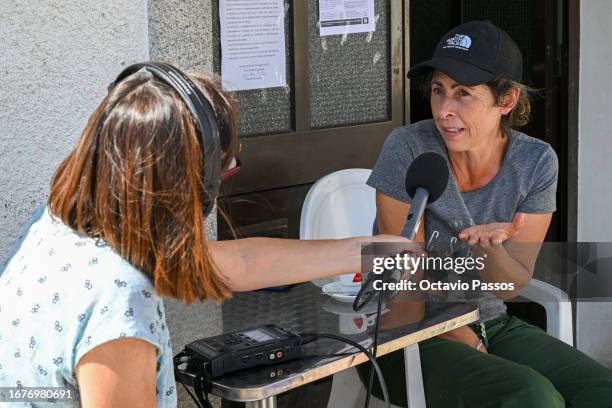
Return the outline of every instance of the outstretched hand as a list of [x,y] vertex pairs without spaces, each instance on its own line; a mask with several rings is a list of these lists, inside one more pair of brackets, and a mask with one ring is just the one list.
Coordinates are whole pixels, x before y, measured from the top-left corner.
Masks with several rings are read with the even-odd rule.
[[472,246],[473,245],[479,244],[484,247],[487,247],[491,245],[498,245],[504,242],[510,238],[518,234],[524,225],[525,214],[521,213],[516,213],[511,223],[495,223],[473,226],[465,229],[459,234],[459,238]]

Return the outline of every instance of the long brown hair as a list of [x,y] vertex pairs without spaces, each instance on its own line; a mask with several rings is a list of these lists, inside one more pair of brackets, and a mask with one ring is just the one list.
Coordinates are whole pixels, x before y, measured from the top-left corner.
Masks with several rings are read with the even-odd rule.
[[[171,87],[155,78],[151,73],[142,70],[128,77],[112,89],[93,113],[74,150],[64,159],[53,176],[49,200],[50,212],[79,233],[101,240],[151,279],[157,292],[189,303],[205,299],[220,301],[231,295],[227,282],[215,266],[207,247],[204,211],[205,192],[203,186],[204,155],[195,119],[180,97]],[[210,99],[217,119],[223,152],[222,169],[226,168],[237,150],[236,120],[232,100],[221,89],[217,82],[204,76],[195,74],[189,76]]]

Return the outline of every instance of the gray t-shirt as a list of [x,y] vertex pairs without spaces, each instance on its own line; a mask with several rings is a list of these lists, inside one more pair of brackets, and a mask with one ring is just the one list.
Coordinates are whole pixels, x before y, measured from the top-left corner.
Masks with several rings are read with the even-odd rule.
[[[425,212],[425,235],[428,251],[451,256],[466,256],[470,247],[458,238],[458,234],[469,226],[500,222],[511,222],[516,212],[529,213],[550,213],[556,210],[556,191],[558,171],[557,156],[549,144],[513,130],[502,165],[497,175],[485,186],[469,192],[460,192],[450,170],[448,187],[437,201],[428,205]],[[407,203],[412,202],[405,189],[405,175],[414,158],[426,152],[436,152],[448,160],[446,145],[432,120],[426,120],[395,129],[386,140],[367,184],[388,196]],[[502,300],[489,292],[479,291],[463,292],[465,300],[478,303],[481,321],[493,319],[505,312],[506,308]],[[446,279],[455,280],[461,275],[450,273]],[[463,281],[470,277],[466,271]],[[473,280],[478,275],[471,275]]]

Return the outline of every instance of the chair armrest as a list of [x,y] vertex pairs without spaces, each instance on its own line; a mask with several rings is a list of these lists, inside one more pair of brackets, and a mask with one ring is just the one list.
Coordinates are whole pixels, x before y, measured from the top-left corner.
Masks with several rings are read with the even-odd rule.
[[564,302],[570,300],[568,295],[560,289],[548,283],[535,279],[531,279],[529,283],[522,289],[520,296],[540,304],[543,302]]
[[536,279],[532,279],[521,292],[520,296],[543,306],[546,311],[547,331],[550,335],[555,337],[573,347],[573,331],[572,308],[569,296],[562,290],[550,284]]

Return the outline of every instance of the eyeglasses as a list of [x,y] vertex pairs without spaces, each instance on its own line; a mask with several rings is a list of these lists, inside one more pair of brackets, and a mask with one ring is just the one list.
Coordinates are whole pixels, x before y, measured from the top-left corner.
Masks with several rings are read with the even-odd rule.
[[234,156],[230,165],[226,171],[222,174],[220,175],[219,179],[220,181],[224,181],[239,173],[241,168],[241,162],[238,156]]

